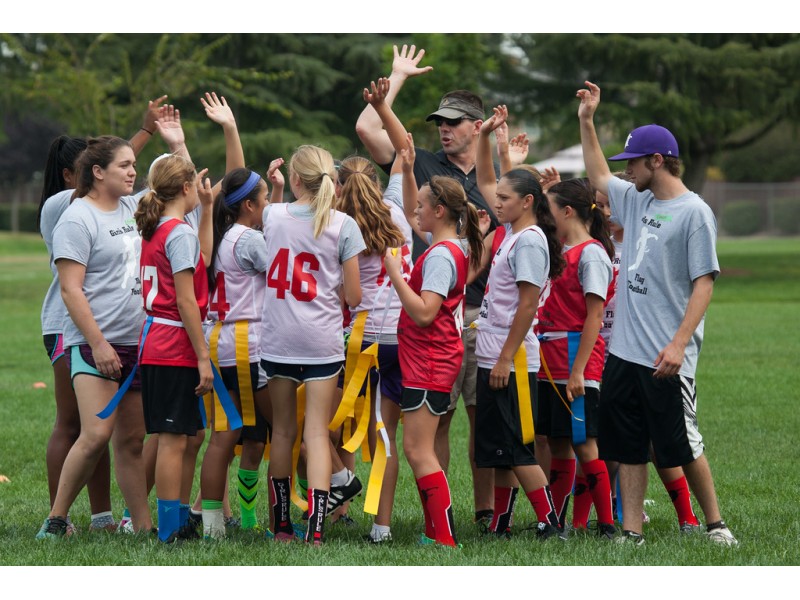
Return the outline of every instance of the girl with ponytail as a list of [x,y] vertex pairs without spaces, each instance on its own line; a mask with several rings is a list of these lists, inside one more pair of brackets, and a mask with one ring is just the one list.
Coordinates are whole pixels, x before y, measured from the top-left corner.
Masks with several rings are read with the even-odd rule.
[[[269,413],[266,378],[259,376],[261,317],[265,286],[264,276],[267,266],[267,248],[261,232],[263,210],[267,204],[268,184],[256,173],[244,167],[229,171],[221,182],[221,190],[214,201],[213,246],[207,275],[210,292],[209,318],[216,323],[206,330],[206,337],[211,345],[211,352],[226,388],[243,419],[255,417],[255,425],[246,425],[241,428],[219,430],[214,425],[201,468],[201,500],[204,538],[219,539],[225,536],[223,501],[228,479],[228,467],[236,444],[242,439],[242,452],[238,475],[241,506],[241,525],[243,529],[252,529],[258,525],[255,509],[255,495],[258,483],[258,471],[264,451]],[[249,364],[245,372],[240,373],[238,364]],[[243,341],[246,335],[246,357],[242,353]],[[214,414],[215,422],[221,416]]]
[[141,369],[143,407],[147,434],[158,434],[158,447],[155,466],[159,541],[172,544],[179,536],[179,531],[188,525],[188,505],[190,500],[192,475],[195,468],[195,452],[187,438],[196,436],[200,414],[197,398],[211,390],[213,379],[208,350],[202,327],[208,304],[207,276],[197,233],[183,219],[199,205],[200,195],[211,196],[211,182],[203,177],[205,170],[198,175],[191,161],[178,155],[169,155],[153,163],[148,180],[149,190],[142,199],[135,214],[136,224],[142,236],[141,265],[142,293],[147,317],[140,341],[139,362]]
[[319,147],[303,145],[294,152],[289,165],[289,184],[296,201],[289,204],[271,204],[264,209],[263,226],[267,249],[266,290],[262,313],[261,362],[268,377],[273,410],[273,428],[269,472],[272,530],[277,541],[290,541],[294,535],[289,513],[289,501],[292,470],[292,450],[297,432],[296,392],[299,384],[305,383],[305,416],[302,434],[306,449],[309,513],[306,542],[319,544],[323,542],[323,523],[327,510],[332,468],[328,424],[331,417],[338,377],[344,358],[340,287],[348,307],[358,307],[362,298],[359,276],[358,256],[366,247],[357,223],[345,213],[334,210],[336,173],[330,153]]
[[460,370],[464,349],[461,334],[464,323],[464,298],[468,269],[480,266],[483,248],[477,210],[468,202],[462,184],[449,177],[435,176],[417,192],[413,177],[414,150],[412,139],[402,151],[404,179],[404,205],[417,204],[416,214],[421,231],[429,233],[430,247],[419,257],[407,283],[402,275],[402,256],[393,249],[387,250],[384,260],[386,270],[403,306],[398,325],[398,350],[402,373],[403,392],[400,405],[404,415],[404,450],[415,477],[425,517],[425,532],[421,539],[423,543],[456,546],[451,494],[446,476],[434,450],[434,442],[440,417],[448,412],[451,390]]
[[613,292],[613,247],[604,213],[595,203],[595,193],[587,179],[571,179],[553,185],[548,192],[558,237],[563,240],[566,266],[560,277],[553,279],[544,293],[538,312],[538,330],[542,340],[543,368],[539,375],[539,416],[537,433],[547,436],[552,457],[550,475],[553,499],[561,529],[564,525],[567,501],[575,480],[577,456],[598,515],[598,534],[611,540],[615,535],[611,502],[611,492],[607,467],[599,458],[597,445],[599,389],[603,369],[605,343],[600,334],[605,304]]

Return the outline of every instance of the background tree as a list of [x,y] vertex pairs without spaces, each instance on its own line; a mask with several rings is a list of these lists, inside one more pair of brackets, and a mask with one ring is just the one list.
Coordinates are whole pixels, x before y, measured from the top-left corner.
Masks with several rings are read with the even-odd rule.
[[621,144],[627,132],[635,126],[653,122],[664,125],[675,133],[686,165],[685,180],[689,188],[701,191],[706,169],[721,151],[744,147],[756,141],[786,120],[796,122],[800,116],[800,88],[796,84],[800,67],[800,35],[794,34],[518,34],[510,37],[519,52],[513,62],[498,75],[498,83],[506,87],[510,106],[532,118],[545,135],[566,144],[576,143],[579,138],[576,115],[577,101],[570,101],[586,79],[594,80],[603,90],[603,106],[597,117],[598,126]]

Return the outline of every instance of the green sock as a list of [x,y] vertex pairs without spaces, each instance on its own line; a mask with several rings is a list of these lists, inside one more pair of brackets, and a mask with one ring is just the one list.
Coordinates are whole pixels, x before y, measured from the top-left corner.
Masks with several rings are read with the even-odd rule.
[[299,495],[302,499],[307,500],[308,483],[307,479],[302,478],[298,476],[296,482],[297,480],[297,485],[299,489]]
[[214,510],[222,508],[222,500],[211,500],[201,499],[201,510]]
[[255,471],[239,468],[238,475],[238,490],[241,518],[241,529],[250,529],[254,528],[258,525],[258,521],[256,511],[256,502],[259,474],[257,470]]

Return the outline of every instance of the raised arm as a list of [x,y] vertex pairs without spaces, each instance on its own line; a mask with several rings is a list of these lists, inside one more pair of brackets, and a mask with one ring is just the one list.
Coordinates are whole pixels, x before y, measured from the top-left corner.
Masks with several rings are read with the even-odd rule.
[[[389,134],[383,129],[385,125],[371,104],[365,107],[358,119],[356,125],[356,133],[375,162],[382,165],[392,162],[395,152],[395,148],[389,138]],[[386,104],[390,107],[405,82],[409,78],[423,74],[432,70],[433,66],[417,67],[425,54],[425,49],[420,49],[418,53],[414,45],[409,47],[404,44],[401,51],[395,44],[393,48],[394,54],[391,73],[388,79],[391,84],[385,99]]]
[[209,178],[205,177],[209,169],[203,169],[198,174],[196,180],[197,191],[200,202],[201,208],[197,234],[200,242],[201,252],[206,265],[210,264],[213,247],[213,199],[215,196]]
[[133,135],[129,140],[135,155],[138,156],[141,151],[156,131],[156,120],[158,119],[161,103],[167,99],[167,95],[163,95],[155,100],[149,100],[147,108],[143,117],[142,126]]
[[188,150],[185,144],[185,135],[181,123],[179,110],[172,105],[164,105],[159,108],[159,117],[155,122],[156,128],[164,141],[166,142],[171,153],[182,156],[187,159],[191,160]]
[[402,184],[403,209],[407,221],[416,235],[423,241],[427,240],[425,233],[420,229],[418,219],[416,215],[416,210],[418,206],[418,190],[415,176],[413,171],[415,159],[415,150],[412,133],[406,133],[406,145],[400,149],[400,156],[402,160],[403,179]]
[[224,96],[218,98],[215,92],[210,93],[206,92],[205,98],[201,97],[200,101],[204,108],[208,118],[222,127],[225,139],[226,153],[226,174],[235,169],[245,167],[245,160],[236,122],[233,112],[227,103]]
[[476,181],[481,194],[488,203],[493,201],[496,195],[497,180],[492,159],[492,154],[490,134],[506,122],[508,111],[504,104],[493,108],[494,114],[482,124],[479,135],[476,162]]
[[593,187],[604,195],[608,195],[608,183],[612,175],[598,140],[593,120],[594,114],[600,102],[600,88],[587,80],[585,83],[588,89],[579,89],[575,95],[581,100],[578,111],[582,149],[587,175]]
[[280,168],[284,163],[284,158],[276,158],[270,164],[267,173],[267,179],[272,186],[272,187],[269,197],[269,203],[281,203],[283,200],[283,196],[285,185],[285,180]]
[[[522,132],[510,139],[508,145],[508,149],[510,168],[513,168],[524,163],[527,158],[529,151],[529,141],[526,133]],[[502,161],[501,163],[501,173],[504,173],[508,171],[502,170]]]

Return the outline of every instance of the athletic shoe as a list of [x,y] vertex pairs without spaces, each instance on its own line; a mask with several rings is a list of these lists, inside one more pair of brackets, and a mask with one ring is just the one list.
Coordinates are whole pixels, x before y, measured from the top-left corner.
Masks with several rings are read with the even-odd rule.
[[420,536],[418,542],[419,545],[435,545],[436,543],[434,539],[428,537],[424,534],[420,534]]
[[372,544],[379,544],[386,543],[394,541],[393,540],[391,532],[386,532],[379,534],[377,538],[373,537],[372,533],[368,534],[364,536],[365,541]]
[[48,517],[40,530],[35,537],[37,540],[52,539],[59,539],[70,536],[71,534],[68,530],[68,525],[66,519],[59,517]]
[[680,533],[686,535],[692,535],[701,532],[702,526],[698,524],[684,523],[680,525]]
[[632,531],[627,530],[623,530],[620,536],[615,538],[615,542],[619,544],[630,544],[636,546],[641,546],[645,544],[645,540],[642,534],[639,534]]
[[617,532],[616,528],[613,524],[599,523],[597,529],[598,533],[598,537],[604,538],[610,540],[614,540],[616,536]]
[[504,531],[500,532],[490,532],[491,534],[492,535],[498,539],[505,539],[507,540],[512,538],[512,532],[510,528],[506,528]]
[[349,472],[349,477],[347,483],[341,486],[331,486],[329,494],[327,509],[327,513],[330,514],[345,503],[360,494],[362,490],[362,484],[353,472]]
[[489,509],[483,509],[475,512],[474,522],[477,526],[481,534],[486,534],[490,533],[490,526],[493,519],[493,511]]
[[542,522],[538,522],[535,527],[536,537],[541,540],[545,540],[550,538],[556,536],[563,541],[566,541],[568,537],[568,533],[563,529],[558,528],[549,523]]
[[352,527],[356,525],[356,523],[353,518],[346,514],[340,516],[337,520],[333,522],[333,525],[341,525],[347,527]]
[[109,523],[100,526],[90,525],[89,530],[91,532],[108,532],[112,533],[117,532],[118,524],[114,522],[113,523]]
[[[288,533],[282,532],[276,536],[268,527],[264,532],[265,539],[272,541],[277,541],[288,542],[292,541],[292,537]],[[304,540],[306,531],[301,525],[293,523],[292,525],[294,537],[299,540]]]
[[201,535],[196,525],[190,520],[180,527],[177,532],[177,538],[181,540],[193,540],[200,539]]
[[117,533],[130,534],[134,533],[134,530],[131,518],[123,516],[119,523],[117,527]]
[[706,532],[707,537],[712,541],[719,544],[729,546],[734,546],[738,545],[738,540],[733,535],[729,528],[723,524],[723,526],[714,529],[710,531]]
[[231,517],[225,517],[224,519],[224,523],[226,528],[235,528],[240,527],[240,520],[234,517],[230,516]]

